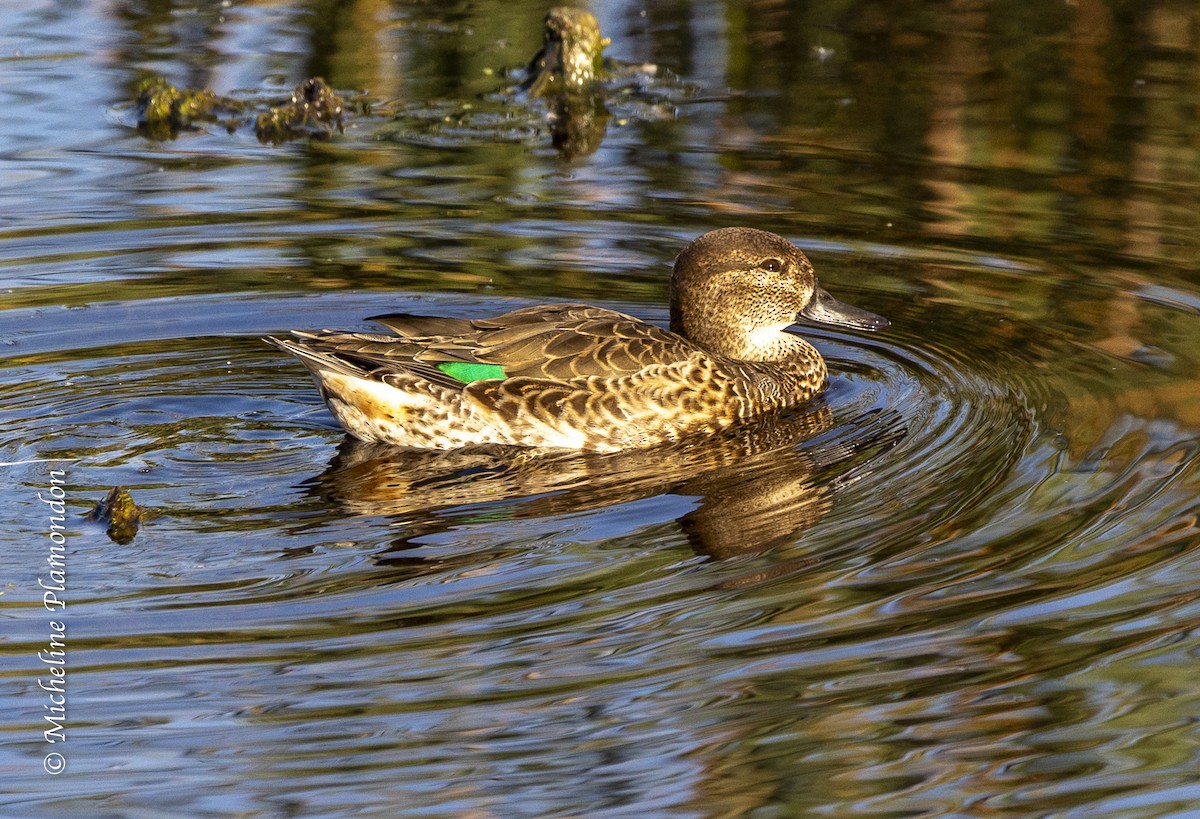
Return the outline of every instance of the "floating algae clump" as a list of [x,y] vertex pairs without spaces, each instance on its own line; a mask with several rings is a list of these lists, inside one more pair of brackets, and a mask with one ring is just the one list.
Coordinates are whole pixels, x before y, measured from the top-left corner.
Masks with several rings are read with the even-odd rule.
[[344,101],[320,78],[308,78],[296,87],[289,102],[259,114],[255,121],[255,130],[259,140],[263,142],[279,143],[302,136],[328,137],[335,128],[341,132]]
[[598,22],[592,14],[581,9],[553,6],[544,18],[543,45],[530,62],[520,89],[530,95],[547,101],[553,144],[563,156],[569,159],[595,152],[603,139],[609,117],[598,80],[604,64],[602,51],[611,41],[602,37]]
[[145,510],[136,504],[127,490],[118,486],[110,490],[103,500],[102,498],[87,516],[87,520],[102,524],[107,524],[106,534],[115,542],[123,545],[131,542],[137,534],[140,524],[145,516]]
[[218,123],[226,116],[226,126],[230,131],[237,126],[233,117],[245,108],[239,101],[219,96],[209,89],[195,90],[179,89],[161,77],[155,77],[141,82],[138,91],[137,108],[138,128],[145,135],[154,139],[175,139],[181,131],[197,128],[202,123]]

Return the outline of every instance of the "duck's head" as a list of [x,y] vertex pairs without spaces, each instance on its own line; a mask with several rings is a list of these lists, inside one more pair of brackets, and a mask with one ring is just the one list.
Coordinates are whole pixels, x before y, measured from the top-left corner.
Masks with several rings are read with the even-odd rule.
[[741,360],[782,360],[794,354],[798,338],[785,330],[799,319],[875,331],[890,326],[887,320],[873,313],[838,302],[817,284],[812,265],[800,249],[781,236],[765,231],[743,228],[724,228],[705,233],[689,244],[676,259],[671,287],[671,329],[711,353]]

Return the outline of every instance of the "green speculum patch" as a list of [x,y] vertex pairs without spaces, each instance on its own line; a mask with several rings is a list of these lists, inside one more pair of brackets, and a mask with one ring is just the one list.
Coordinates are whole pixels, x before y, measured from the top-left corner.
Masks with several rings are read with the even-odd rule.
[[436,365],[438,369],[450,377],[467,384],[477,381],[491,379],[504,379],[506,375],[501,365],[467,362],[443,362]]

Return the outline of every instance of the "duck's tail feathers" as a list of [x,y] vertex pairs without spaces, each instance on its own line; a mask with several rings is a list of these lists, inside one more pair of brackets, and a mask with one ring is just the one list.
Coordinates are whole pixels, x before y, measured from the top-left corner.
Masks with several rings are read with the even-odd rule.
[[[281,350],[297,357],[315,377],[330,371],[349,376],[364,377],[367,371],[342,358],[331,352],[319,349],[299,341],[264,336],[264,341]],[[314,334],[293,331],[295,335],[301,339],[314,339],[319,337]]]

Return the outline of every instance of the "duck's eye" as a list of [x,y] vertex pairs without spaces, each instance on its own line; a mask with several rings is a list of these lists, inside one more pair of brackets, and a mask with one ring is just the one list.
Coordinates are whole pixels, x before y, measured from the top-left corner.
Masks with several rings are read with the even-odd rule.
[[771,258],[760,263],[759,268],[767,272],[774,273],[780,272],[783,268],[783,264],[779,259]]

